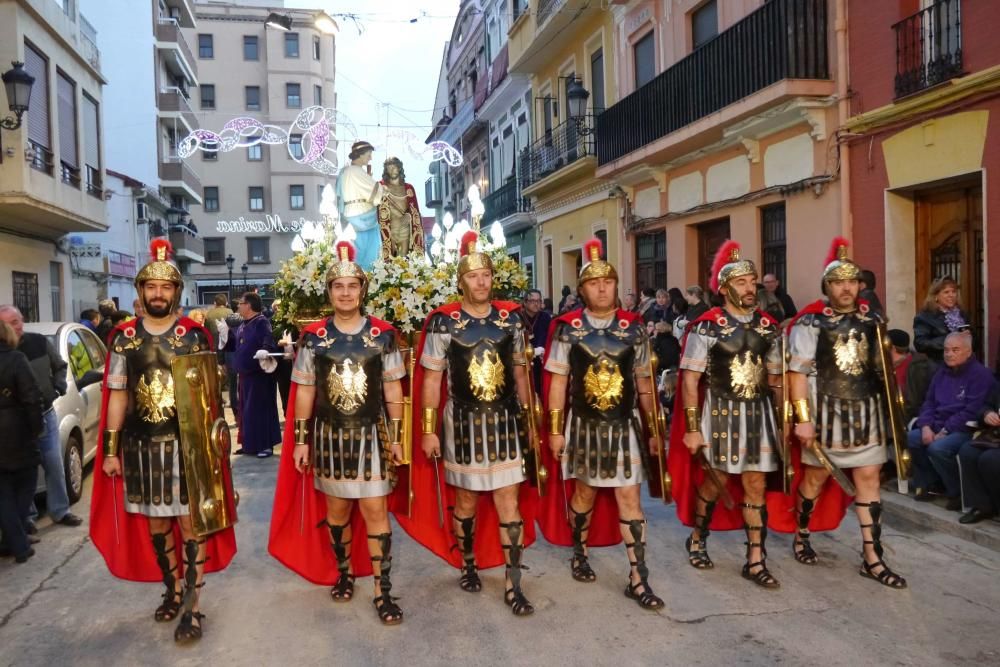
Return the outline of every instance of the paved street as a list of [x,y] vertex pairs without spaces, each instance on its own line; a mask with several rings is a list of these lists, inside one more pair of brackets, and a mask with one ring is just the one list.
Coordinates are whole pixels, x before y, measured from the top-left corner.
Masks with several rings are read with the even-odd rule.
[[[173,624],[154,624],[151,613],[159,600],[160,585],[128,583],[111,578],[83,529],[42,526],[38,555],[23,566],[0,560],[0,665],[58,664],[94,665],[279,664],[527,664],[578,657],[582,664],[844,664],[955,665],[1000,663],[1000,644],[994,630],[1000,607],[1000,553],[941,533],[886,531],[890,562],[911,581],[909,591],[892,591],[857,576],[857,531],[852,518],[840,531],[814,539],[824,559],[819,567],[802,567],[789,557],[789,536],[771,539],[771,568],[783,583],[780,591],[763,591],[740,578],[743,533],[713,534],[710,547],[717,566],[713,572],[698,572],[687,565],[682,548],[685,533],[670,508],[648,502],[652,582],[667,604],[661,613],[645,612],[621,595],[625,572],[621,548],[595,550],[592,561],[600,580],[591,586],[571,581],[567,565],[568,551],[541,544],[527,551],[526,591],[538,610],[530,619],[513,618],[501,601],[502,571],[486,571],[484,592],[474,596],[458,590],[455,573],[396,529],[394,583],[407,617],[403,626],[388,629],[379,625],[370,601],[370,579],[360,580],[355,600],[346,606],[332,603],[326,589],[307,583],[266,555],[266,541],[277,460],[237,459],[234,465],[242,498],[238,528],[239,554],[227,572],[209,577],[204,593],[206,636],[198,646],[179,648],[172,643]],[[74,510],[86,516],[90,491]]]

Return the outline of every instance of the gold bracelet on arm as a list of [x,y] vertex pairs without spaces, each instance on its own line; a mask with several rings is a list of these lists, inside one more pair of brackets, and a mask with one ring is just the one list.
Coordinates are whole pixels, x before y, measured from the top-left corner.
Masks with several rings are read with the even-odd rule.
[[691,433],[700,432],[701,428],[700,423],[701,419],[700,415],[700,411],[698,407],[684,407],[686,433]]
[[111,429],[106,429],[103,434],[103,455],[108,458],[117,456],[118,455],[121,432],[119,430]]
[[549,435],[563,435],[565,426],[565,416],[562,409],[549,409]]
[[437,430],[437,422],[438,414],[436,408],[423,408],[422,417],[422,434],[436,434]]
[[796,423],[804,423],[812,421],[808,399],[799,399],[792,402],[792,405]]
[[307,445],[307,437],[309,433],[309,419],[295,419],[294,424],[294,441],[296,446],[301,445]]

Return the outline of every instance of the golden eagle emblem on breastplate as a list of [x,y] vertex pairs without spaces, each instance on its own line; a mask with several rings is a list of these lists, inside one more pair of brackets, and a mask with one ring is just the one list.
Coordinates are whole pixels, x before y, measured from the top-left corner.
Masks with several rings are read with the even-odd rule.
[[869,346],[867,338],[860,334],[853,328],[846,334],[840,334],[834,346],[834,357],[838,370],[847,375],[858,376],[865,372],[869,357]]
[[332,405],[343,412],[350,412],[361,406],[365,399],[367,388],[367,378],[363,367],[359,366],[356,370],[352,367],[354,363],[350,358],[343,361],[342,371],[338,373],[335,363],[326,380],[328,395]]
[[599,363],[589,367],[583,379],[585,395],[588,404],[599,411],[603,411],[616,407],[622,398],[624,379],[617,365],[613,365],[606,359],[601,359]]
[[151,376],[151,381],[147,383],[145,376],[141,377],[136,389],[136,396],[141,418],[145,421],[158,424],[167,420],[174,415],[175,402],[173,380],[170,374],[166,374],[166,384],[161,379],[162,373],[161,369],[155,369]]
[[487,402],[495,400],[505,384],[504,367],[496,351],[486,351],[482,357],[482,362],[474,355],[468,369],[469,379],[473,394],[477,399]]
[[759,356],[749,351],[735,355],[730,362],[730,367],[733,389],[735,394],[742,399],[757,399],[760,395],[760,390],[765,378],[765,369]]

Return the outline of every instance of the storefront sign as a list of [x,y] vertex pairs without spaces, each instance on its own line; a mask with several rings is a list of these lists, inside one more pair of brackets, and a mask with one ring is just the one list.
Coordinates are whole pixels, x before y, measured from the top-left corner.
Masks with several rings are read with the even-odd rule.
[[265,214],[264,219],[249,219],[243,216],[232,220],[216,220],[216,231],[222,233],[252,233],[256,234],[267,233],[299,233],[306,226],[320,227],[326,223],[321,220],[311,220],[301,217],[285,221],[277,214]]

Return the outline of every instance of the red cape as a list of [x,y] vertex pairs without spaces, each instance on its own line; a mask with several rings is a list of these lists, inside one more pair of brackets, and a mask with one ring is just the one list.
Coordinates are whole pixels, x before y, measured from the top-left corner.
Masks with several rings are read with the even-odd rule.
[[[430,313],[422,329],[417,349],[417,361],[411,384],[413,391],[413,422],[414,446],[412,467],[413,493],[412,516],[407,517],[403,511],[396,511],[396,520],[411,537],[456,568],[461,568],[463,561],[452,531],[451,509],[454,505],[455,490],[446,483],[443,467],[438,461],[444,508],[444,527],[439,526],[434,473],[431,462],[424,454],[420,446],[423,378],[424,370],[420,362],[427,331],[427,323],[438,313],[449,315],[460,310],[462,304],[455,302],[443,306]],[[484,492],[480,494],[476,513],[475,550],[477,566],[482,569],[503,565],[505,561],[499,535],[499,519],[494,506],[491,493]],[[527,481],[520,486],[519,506],[524,524],[524,545],[529,547],[535,540],[534,524],[538,501],[537,490]],[[493,301],[493,306],[513,313],[521,307],[517,304],[504,301]],[[442,379],[441,400],[438,408],[441,413],[447,400],[446,372]]]
[[[685,370],[680,369],[678,373],[678,386],[671,425],[667,465],[672,478],[672,489],[679,519],[687,526],[694,526],[697,498],[696,491],[704,479],[704,473],[700,465],[696,464],[683,442],[685,431],[682,391]],[[720,471],[720,476],[727,480],[727,487],[736,504],[732,510],[727,510],[720,501],[715,508],[710,528],[717,531],[742,529],[744,525],[740,504],[743,497],[743,490],[739,475],[726,475]],[[793,523],[795,518],[790,514],[786,496],[779,491],[765,491],[765,499],[769,515],[769,527],[787,514]],[[727,314],[721,307],[711,309],[695,320],[688,324],[682,345],[682,359],[687,340],[687,336],[695,325]],[[699,389],[699,407],[703,401],[703,389]]]
[[[538,522],[544,537],[551,543],[564,546],[573,546],[572,531],[566,515],[566,509],[575,489],[575,480],[562,478],[561,466],[552,454],[548,442],[548,428],[542,428],[542,461],[548,470],[550,483],[548,493],[540,499]],[[619,512],[613,488],[598,488],[588,534],[588,546],[598,547],[615,545],[623,541],[619,524]],[[569,324],[575,319],[584,317],[582,308],[564,314],[552,321],[548,335],[549,345],[545,354],[545,362],[548,358],[556,326],[560,323]],[[553,373],[543,371],[543,398],[547,415]],[[624,319],[631,323],[642,319],[639,315],[619,308],[616,313],[616,319]],[[637,436],[641,448],[645,446],[646,439],[641,432]]]
[[[93,490],[90,517],[90,537],[114,576],[131,581],[154,582],[162,581],[162,574],[156,560],[149,535],[148,517],[140,514],[126,513],[124,506],[123,479],[110,477],[103,473],[103,435],[106,427],[107,409],[110,393],[106,382],[111,363],[105,363],[105,370],[97,448],[93,468]],[[206,572],[220,571],[229,565],[236,552],[235,530],[231,527],[208,536]],[[177,522],[173,527],[175,549],[181,577],[183,572],[183,560],[180,555],[183,542]],[[180,317],[175,324],[202,331],[211,343],[211,335],[203,326],[186,317]],[[108,338],[108,346],[118,332],[135,326],[142,318],[121,323],[113,329]]]
[[[268,552],[284,565],[312,583],[323,585],[334,585],[339,575],[336,558],[332,550],[329,530],[324,522],[327,515],[326,495],[314,486],[314,468],[310,466],[305,473],[298,473],[293,462],[295,405],[298,384],[293,381],[290,388],[281,455],[270,526]],[[351,559],[352,571],[355,576],[370,576],[373,572],[367,538],[367,526],[355,502],[351,516]],[[329,325],[327,319],[305,326],[303,333],[314,333]],[[393,325],[370,316],[371,325],[398,334]],[[398,487],[390,496],[390,500],[400,492]]]

